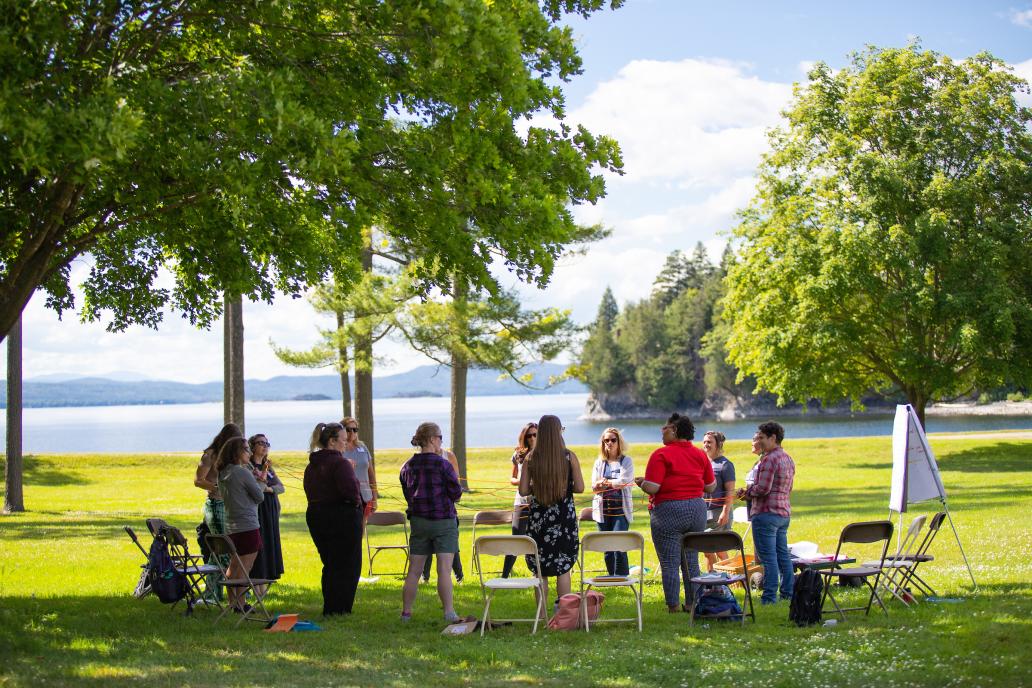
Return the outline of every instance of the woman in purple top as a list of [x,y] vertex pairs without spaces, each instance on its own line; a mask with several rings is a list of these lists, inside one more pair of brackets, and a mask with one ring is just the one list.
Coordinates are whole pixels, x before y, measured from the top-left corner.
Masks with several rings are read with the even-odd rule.
[[306,520],[323,565],[322,576],[323,616],[351,613],[359,580],[362,560],[361,547],[363,527],[362,502],[359,483],[351,463],[342,456],[346,441],[342,425],[338,423],[319,423],[312,432],[310,460],[304,474],[304,488],[308,502]]
[[453,559],[458,551],[458,529],[455,504],[461,497],[461,487],[455,470],[442,454],[442,432],[436,423],[423,423],[418,428],[410,443],[420,449],[403,466],[400,473],[400,483],[408,506],[407,512],[411,527],[409,544],[410,560],[403,588],[403,608],[401,614],[401,621],[410,620],[419,580],[426,558],[432,554],[437,554],[437,590],[444,609],[445,620],[450,623],[459,620],[453,606],[451,578],[449,574]]

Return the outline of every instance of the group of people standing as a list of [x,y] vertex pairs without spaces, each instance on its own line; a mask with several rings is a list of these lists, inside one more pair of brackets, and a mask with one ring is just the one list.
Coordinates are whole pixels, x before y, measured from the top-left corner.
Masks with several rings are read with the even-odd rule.
[[[665,603],[672,613],[691,603],[690,578],[700,576],[698,553],[682,549],[685,533],[732,528],[734,499],[748,500],[756,552],[764,567],[764,604],[791,597],[793,576],[787,541],[795,463],[781,447],[785,429],[773,422],[761,424],[753,439],[753,450],[760,458],[746,477],[746,487],[736,489],[734,464],[723,455],[725,436],[716,430],[705,433],[701,448],[693,444],[695,429],[689,417],[674,413],[661,428],[663,446],[651,453],[643,476],[637,476],[621,430],[611,427],[603,431],[591,473],[592,517],[600,531],[627,531],[633,520],[633,485],[648,494],[651,534],[661,565]],[[359,425],[352,417],[337,423],[319,423],[312,432],[309,460],[303,479],[307,501],[306,522],[322,563],[323,614],[327,616],[352,612],[362,561],[361,542],[365,521],[378,505],[374,456],[358,437]],[[533,572],[540,565],[546,596],[550,578],[554,578],[557,597],[569,592],[579,549],[578,514],[573,497],[586,489],[577,455],[565,446],[561,419],[547,415],[522,427],[512,458],[511,484],[516,487],[512,533],[530,535],[538,545],[538,561],[525,562]],[[268,461],[269,439],[259,434],[245,441],[236,425],[228,424],[203,454],[194,484],[208,491],[204,521],[213,533],[227,533],[236,546],[242,564],[253,577],[275,579],[284,573],[279,538],[279,495],[284,488]],[[437,423],[421,423],[410,442],[418,451],[402,466],[399,477],[410,523],[409,563],[403,588],[401,620],[410,620],[420,576],[428,577],[432,556],[437,556],[437,590],[447,621],[456,621],[450,572],[458,559],[459,533],[456,505],[463,497],[455,455],[443,448],[443,435]],[[627,553],[609,552],[604,556],[609,575],[629,575]],[[510,577],[517,559],[507,556],[501,575]],[[243,610],[245,602],[230,593],[231,606]],[[722,554],[707,557],[710,570]],[[459,580],[462,576],[461,565],[454,569]],[[681,604],[682,576],[686,597]]]

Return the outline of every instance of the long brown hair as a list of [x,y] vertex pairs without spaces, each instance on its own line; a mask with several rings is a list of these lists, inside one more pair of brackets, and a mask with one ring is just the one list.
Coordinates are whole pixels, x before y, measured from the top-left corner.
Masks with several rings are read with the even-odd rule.
[[239,455],[244,452],[249,452],[248,443],[246,439],[241,436],[229,438],[223,445],[216,460],[216,469],[220,472],[228,466],[237,464]]
[[562,426],[558,416],[546,415],[539,420],[537,444],[526,459],[532,494],[540,505],[547,507],[560,501],[567,493],[570,470],[566,447],[562,435]]
[[517,445],[514,451],[521,456],[525,456],[530,451],[529,441],[526,435],[532,430],[537,430],[539,424],[532,422],[528,422],[519,433]]
[[223,427],[204,451],[205,452],[211,452],[216,458],[220,453],[222,448],[227,440],[236,437],[242,437],[242,432],[238,425],[234,423],[226,423]]

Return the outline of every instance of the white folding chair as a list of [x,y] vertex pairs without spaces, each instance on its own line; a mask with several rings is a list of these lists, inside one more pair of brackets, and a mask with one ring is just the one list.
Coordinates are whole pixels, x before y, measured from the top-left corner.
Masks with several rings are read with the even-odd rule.
[[[407,573],[409,562],[409,536],[407,526],[407,519],[404,513],[396,511],[377,511],[370,514],[366,522],[365,536],[368,560],[368,577],[374,577],[373,563],[376,556],[385,550],[402,550],[405,555],[403,569],[400,575],[404,577]],[[371,527],[388,527],[402,525],[404,534],[404,544],[371,545],[370,538]]]
[[472,561],[475,572],[479,574],[478,563],[476,555],[477,526],[485,527],[488,526],[498,526],[507,525],[511,527],[514,514],[512,510],[498,510],[496,511],[479,511],[474,514],[472,530],[473,548],[473,557]]
[[580,544],[579,566],[581,575],[580,596],[581,616],[586,632],[590,632],[588,615],[586,593],[593,588],[606,588],[629,587],[634,594],[636,607],[636,618],[596,619],[595,623],[612,622],[637,621],[638,631],[642,632],[642,596],[643,576],[605,576],[585,577],[585,552],[628,552],[639,551],[639,570],[644,568],[644,535],[635,531],[609,531],[607,532],[589,532],[584,535]]
[[[484,604],[484,609],[481,622],[481,637],[492,622],[533,622],[532,634],[536,633],[539,623],[542,619],[546,621],[544,580],[541,575],[537,544],[531,537],[520,535],[488,535],[477,538],[474,542],[474,566],[478,572]],[[490,608],[495,593],[500,590],[528,590],[534,590],[536,601],[536,612],[534,618],[491,619]],[[497,578],[484,579],[483,568],[479,560],[481,556],[507,556],[533,556],[535,577],[521,578]]]

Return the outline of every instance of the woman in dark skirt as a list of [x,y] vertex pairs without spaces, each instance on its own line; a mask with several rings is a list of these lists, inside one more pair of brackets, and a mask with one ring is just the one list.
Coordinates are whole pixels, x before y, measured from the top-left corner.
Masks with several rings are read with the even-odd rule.
[[258,513],[263,546],[258,555],[252,568],[252,577],[277,580],[281,577],[284,571],[280,538],[280,508],[279,495],[284,492],[285,487],[272,468],[269,458],[270,443],[264,434],[256,434],[249,438],[248,443],[251,449],[251,468],[256,479],[263,489],[264,497],[263,503],[259,505]]

